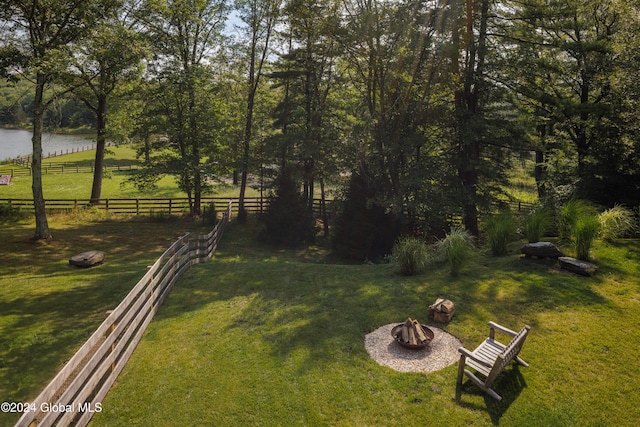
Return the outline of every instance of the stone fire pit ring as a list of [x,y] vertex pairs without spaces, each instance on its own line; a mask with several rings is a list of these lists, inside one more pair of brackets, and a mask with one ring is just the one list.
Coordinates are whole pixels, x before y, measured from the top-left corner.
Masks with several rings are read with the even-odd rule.
[[399,372],[419,372],[426,373],[441,370],[457,362],[460,356],[457,348],[462,347],[461,341],[451,334],[437,327],[429,326],[430,330],[434,333],[434,338],[426,348],[414,350],[403,347],[395,340],[391,333],[392,329],[397,326],[397,323],[384,325],[365,335],[364,344],[369,356],[380,365],[390,368]]

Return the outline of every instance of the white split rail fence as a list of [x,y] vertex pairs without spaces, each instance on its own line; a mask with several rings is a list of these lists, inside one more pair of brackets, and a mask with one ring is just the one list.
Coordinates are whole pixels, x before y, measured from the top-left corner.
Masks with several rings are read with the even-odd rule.
[[232,201],[228,206],[221,219],[210,233],[206,235],[187,234],[175,242],[165,251],[124,299],[109,315],[93,334],[67,363],[34,401],[29,404],[21,418],[17,422],[16,427],[39,426],[86,426],[95,412],[100,410],[102,401],[123,369],[152,319],[178,279],[191,266],[211,258],[231,217]]

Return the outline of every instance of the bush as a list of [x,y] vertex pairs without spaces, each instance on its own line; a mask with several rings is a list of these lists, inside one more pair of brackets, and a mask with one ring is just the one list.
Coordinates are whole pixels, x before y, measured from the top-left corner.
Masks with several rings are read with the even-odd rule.
[[559,237],[561,241],[568,242],[572,241],[573,228],[580,217],[587,215],[594,215],[595,211],[587,202],[577,199],[571,199],[562,206],[559,212],[558,221],[558,227]]
[[508,253],[507,245],[511,240],[516,230],[516,224],[514,219],[510,212],[504,212],[493,216],[488,220],[486,230],[492,254],[496,256],[502,256]]
[[300,193],[298,185],[288,169],[283,169],[275,182],[275,192],[270,195],[267,208],[262,218],[265,228],[261,234],[262,240],[268,243],[281,246],[296,247],[313,241],[315,236],[315,226],[312,213],[308,208],[304,198]]
[[336,255],[342,258],[361,262],[366,260],[375,261],[380,260],[392,252],[393,245],[399,234],[398,220],[394,214],[387,212],[384,206],[373,202],[377,197],[377,189],[371,180],[361,173],[354,173],[351,178],[341,214],[336,219],[334,231],[333,249]]
[[29,216],[28,212],[19,208],[12,207],[10,204],[0,204],[0,222],[7,222],[20,220],[25,218]]
[[578,217],[572,230],[572,239],[576,253],[576,257],[581,260],[589,260],[590,250],[594,240],[597,238],[600,231],[600,223],[597,216],[586,214]]
[[603,240],[611,241],[617,238],[623,237],[633,232],[637,228],[635,215],[633,211],[620,205],[615,205],[613,208],[606,210],[598,215],[601,229],[601,236]]
[[436,243],[437,257],[440,261],[446,262],[449,266],[451,275],[457,275],[463,266],[472,256],[474,249],[474,238],[469,231],[461,227],[454,227],[445,237]]
[[428,265],[429,259],[429,250],[426,244],[421,240],[414,237],[406,237],[398,240],[394,246],[392,252],[392,262],[398,266],[401,274],[408,276],[416,275],[423,270]]
[[217,212],[216,207],[214,202],[210,202],[205,208],[203,211],[202,216],[203,223],[204,223],[211,226],[215,225],[217,222]]
[[526,217],[524,223],[524,233],[529,243],[533,243],[541,241],[546,232],[548,231],[551,217],[548,209],[543,208],[539,208],[531,211]]

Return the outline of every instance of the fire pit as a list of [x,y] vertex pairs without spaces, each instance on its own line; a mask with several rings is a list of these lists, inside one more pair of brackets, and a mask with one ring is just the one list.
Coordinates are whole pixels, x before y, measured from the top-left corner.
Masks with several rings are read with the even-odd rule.
[[433,339],[434,335],[433,331],[423,324],[421,324],[416,320],[409,318],[405,322],[396,326],[391,330],[391,334],[398,343],[402,346],[409,349],[416,349],[416,350],[425,348]]

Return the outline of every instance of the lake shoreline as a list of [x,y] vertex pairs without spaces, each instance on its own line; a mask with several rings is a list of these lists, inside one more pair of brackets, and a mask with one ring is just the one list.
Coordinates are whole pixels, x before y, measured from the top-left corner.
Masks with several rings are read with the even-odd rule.
[[[54,157],[58,155],[86,149],[90,146],[95,147],[96,143],[94,134],[75,131],[68,129],[69,132],[64,133],[59,130],[53,133],[47,132],[43,132],[43,157]],[[28,158],[32,153],[32,130],[20,128],[0,128],[0,161],[4,162],[20,158]]]
[[[82,136],[96,138],[97,136],[97,132],[95,129],[87,128],[56,128],[48,129],[46,128],[42,131],[47,134],[67,135],[76,136]],[[33,132],[33,127],[12,126],[2,125],[0,129],[7,130],[20,130],[24,131]]]

